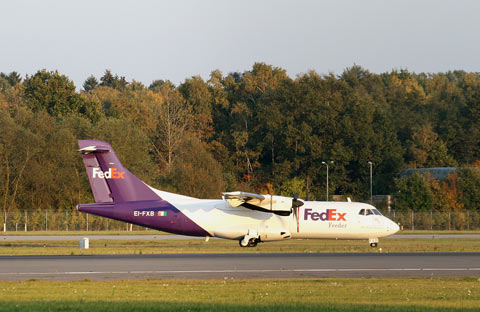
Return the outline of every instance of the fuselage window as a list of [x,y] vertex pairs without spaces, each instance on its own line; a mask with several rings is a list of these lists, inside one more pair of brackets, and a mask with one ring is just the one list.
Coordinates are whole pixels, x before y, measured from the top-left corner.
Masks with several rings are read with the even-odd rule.
[[359,213],[359,215],[364,215],[365,213],[365,209],[361,209]]

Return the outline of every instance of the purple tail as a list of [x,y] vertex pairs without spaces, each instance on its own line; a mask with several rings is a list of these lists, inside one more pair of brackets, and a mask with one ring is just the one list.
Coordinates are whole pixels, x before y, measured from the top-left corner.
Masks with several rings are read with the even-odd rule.
[[124,167],[119,160],[112,147],[106,142],[98,140],[79,140],[78,142],[94,197],[97,203],[104,203],[137,201],[160,200],[161,198],[148,186]]

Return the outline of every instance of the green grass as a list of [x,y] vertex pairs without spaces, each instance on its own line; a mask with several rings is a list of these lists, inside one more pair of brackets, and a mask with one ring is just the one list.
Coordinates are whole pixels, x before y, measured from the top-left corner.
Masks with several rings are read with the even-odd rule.
[[90,236],[97,235],[171,235],[170,233],[154,230],[143,230],[139,231],[30,231],[26,232],[22,231],[14,231],[0,232],[0,236],[69,236],[86,235]]
[[0,255],[77,255],[100,254],[151,254],[174,253],[240,253],[244,252],[273,253],[293,252],[306,253],[329,252],[480,252],[480,239],[384,239],[380,241],[379,248],[370,248],[367,240],[290,240],[278,242],[261,243],[256,248],[240,248],[237,241],[217,239],[211,239],[208,243],[201,239],[177,240],[97,240],[93,238],[90,242],[90,249],[78,249],[79,242],[75,240],[69,241],[26,241],[0,242]]
[[404,231],[400,231],[396,234],[480,234],[480,230],[449,230],[451,231],[445,230],[402,230]]
[[[152,230],[148,229],[149,230],[121,231],[30,231],[26,232],[22,231],[14,231],[0,232],[0,236],[54,236],[58,235],[63,236],[69,236],[86,235],[90,236],[97,235],[171,235],[171,233],[164,232],[156,230]],[[480,234],[480,230],[453,230],[449,231],[445,230],[404,230],[397,233],[398,234]]]
[[[108,235],[173,235],[169,233],[156,230],[152,230],[148,229],[149,230],[121,231],[30,231],[26,232],[22,231],[14,231],[0,232],[0,236],[85,236]],[[480,234],[480,230],[453,230],[449,231],[435,230],[404,230],[397,233],[398,234],[428,234],[426,235],[435,234]]]
[[182,280],[87,281],[61,282],[42,281],[0,282],[0,311],[153,311],[289,311],[470,311],[478,311],[480,304],[480,278],[432,278],[346,279],[329,279],[264,279]]

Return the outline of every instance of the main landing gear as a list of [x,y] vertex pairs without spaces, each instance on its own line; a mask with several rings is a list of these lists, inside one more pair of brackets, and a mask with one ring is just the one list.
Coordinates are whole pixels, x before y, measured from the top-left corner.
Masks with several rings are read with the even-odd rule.
[[244,239],[239,240],[239,245],[242,247],[256,247],[258,243],[259,242],[260,242],[259,236],[257,232],[253,230],[249,230],[247,234],[242,238]]
[[374,248],[378,246],[378,238],[370,238],[369,241],[371,247]]
[[249,241],[245,243],[244,239],[240,240],[239,241],[239,245],[242,247],[256,247],[259,241],[257,240],[259,239],[252,238],[248,240]]

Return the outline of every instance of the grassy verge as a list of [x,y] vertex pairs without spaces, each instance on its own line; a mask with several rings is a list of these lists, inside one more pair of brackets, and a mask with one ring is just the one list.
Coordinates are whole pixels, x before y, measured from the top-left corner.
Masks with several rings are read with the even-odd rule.
[[451,231],[445,230],[402,230],[404,231],[400,231],[396,234],[480,234],[480,230],[449,230]]
[[143,230],[141,231],[30,231],[26,232],[22,231],[15,232],[15,231],[0,232],[0,236],[73,236],[82,235],[82,236],[86,235],[90,236],[99,235],[170,235],[170,233],[154,230]]
[[[71,236],[86,235],[90,236],[99,235],[171,235],[171,233],[147,229],[149,230],[123,231],[30,231],[26,232],[22,231],[15,232],[15,231],[0,232],[0,236]],[[445,230],[444,231],[440,230],[404,230],[397,233],[398,234],[480,234],[480,230],[453,230],[449,231]]]
[[0,283],[0,311],[50,311],[54,310],[69,311],[250,311],[430,311],[477,311],[480,304],[480,278],[436,278],[432,279],[392,278],[390,279],[284,279],[222,280],[172,280],[96,281],[56,282],[44,281],[4,282]]
[[185,240],[102,240],[91,239],[90,244],[90,249],[78,249],[78,241],[28,241],[0,242],[0,255],[77,255],[100,254],[151,254],[174,253],[240,253],[244,252],[273,253],[293,252],[306,253],[329,252],[480,252],[480,240],[476,239],[385,239],[380,241],[379,248],[370,248],[367,240],[293,240],[278,242],[261,243],[255,248],[240,248],[237,241],[213,239],[208,242],[199,239]]

